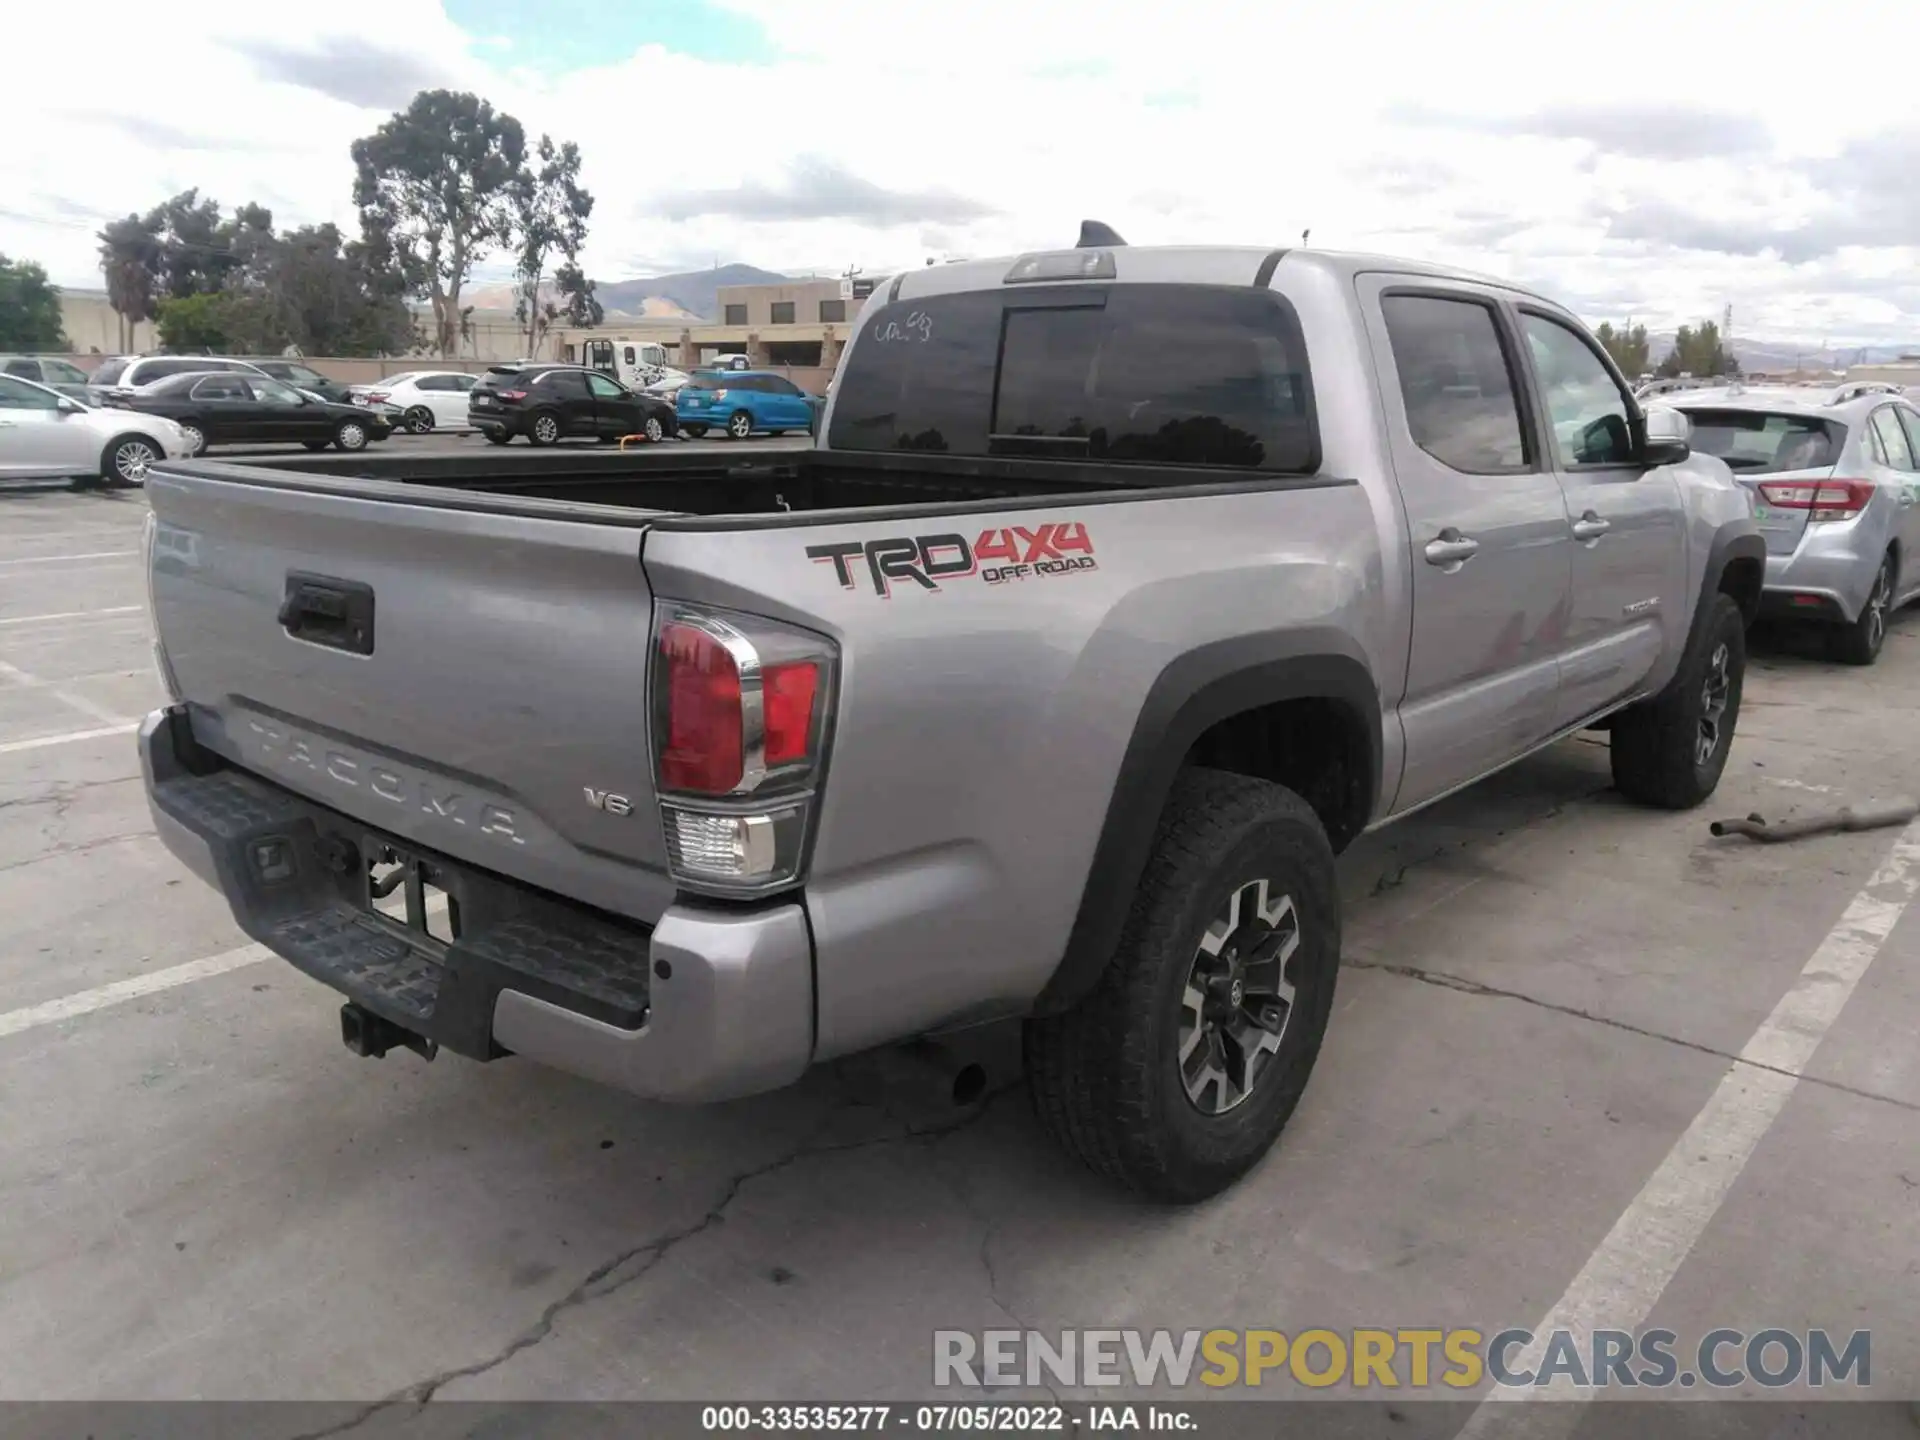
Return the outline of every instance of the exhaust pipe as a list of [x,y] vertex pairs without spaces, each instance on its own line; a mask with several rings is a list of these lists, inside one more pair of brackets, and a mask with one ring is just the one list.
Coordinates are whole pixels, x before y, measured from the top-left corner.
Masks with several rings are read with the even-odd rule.
[[1743,836],[1764,843],[1777,843],[1825,833],[1856,832],[1905,824],[1920,814],[1920,802],[1905,798],[1864,803],[1772,823],[1757,813],[1738,819],[1717,820],[1711,823],[1710,832],[1714,837]]

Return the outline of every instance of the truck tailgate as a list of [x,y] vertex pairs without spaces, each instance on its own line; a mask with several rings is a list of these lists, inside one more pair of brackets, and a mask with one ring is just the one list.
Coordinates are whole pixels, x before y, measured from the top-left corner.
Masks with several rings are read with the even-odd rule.
[[318,490],[167,470],[146,487],[155,518],[150,571],[155,624],[198,741],[233,763],[392,835],[646,923],[657,919],[672,897],[654,805],[646,737],[650,594],[638,558],[643,530],[629,511],[612,523],[438,504],[415,486],[402,504],[380,494],[398,487],[337,482]]

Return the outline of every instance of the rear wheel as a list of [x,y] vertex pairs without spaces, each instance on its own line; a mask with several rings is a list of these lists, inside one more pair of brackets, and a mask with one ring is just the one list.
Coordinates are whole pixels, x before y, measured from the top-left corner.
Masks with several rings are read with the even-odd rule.
[[1876,574],[1874,584],[1859,616],[1852,624],[1829,631],[1826,642],[1830,656],[1843,663],[1860,666],[1875,664],[1884,645],[1896,582],[1896,567],[1894,554],[1889,550]]
[[1664,692],[1615,715],[1611,729],[1611,770],[1616,790],[1637,803],[1667,809],[1691,809],[1714,793],[1730,752],[1740,707],[1746,657],[1746,621],[1732,597],[1716,593],[1704,622],[1690,640],[1679,670]]
[[368,433],[366,427],[358,420],[348,419],[340,422],[335,431],[334,444],[341,450],[347,452],[356,452],[364,449],[368,443]]
[[689,437],[695,439],[703,438],[708,433],[708,427],[703,424],[694,423],[683,426],[683,433]]
[[186,454],[190,457],[197,456],[203,453],[208,445],[203,431],[193,424],[181,422],[180,426],[185,444]]
[[737,440],[744,440],[750,437],[753,427],[752,417],[746,410],[738,410],[729,417],[726,428],[728,436]]
[[159,446],[149,438],[138,435],[127,435],[116,438],[104,449],[101,467],[102,477],[109,485],[128,488],[144,486],[150,466],[163,459]]
[[327,449],[331,442],[322,440],[309,440],[301,442],[306,450],[318,452]]
[[1068,1013],[1028,1021],[1023,1032],[1026,1068],[1039,1120],[1066,1149],[1113,1182],[1156,1200],[1184,1203],[1205,1199],[1232,1184],[1269,1151],[1298,1103],[1317,1056],[1330,1012],[1339,958],[1340,918],[1332,850],[1317,816],[1298,796],[1276,784],[1198,768],[1177,781],[1113,958],[1092,992]]
[[528,439],[534,446],[550,446],[558,443],[560,436],[560,424],[557,416],[549,412],[540,412],[532,418],[528,431]]
[[434,427],[434,418],[431,412],[423,407],[413,407],[405,412],[403,419],[404,426],[411,434],[429,434]]
[[643,427],[647,440],[652,443],[661,443],[665,437],[665,429],[660,419],[656,416],[649,416],[646,420]]
[[488,443],[499,446],[507,445],[512,437],[505,431],[497,428],[488,428],[482,431]]

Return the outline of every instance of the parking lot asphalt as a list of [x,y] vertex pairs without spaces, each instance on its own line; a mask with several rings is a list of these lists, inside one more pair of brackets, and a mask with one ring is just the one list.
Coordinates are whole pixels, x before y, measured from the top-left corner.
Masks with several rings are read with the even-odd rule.
[[1345,970],[1319,1068],[1279,1149],[1246,1181],[1211,1204],[1175,1212],[1114,1196],[1043,1140],[997,1035],[979,1036],[997,1091],[978,1111],[956,1112],[893,1056],[824,1068],[787,1093],[701,1110],[649,1105],[525,1063],[356,1059],[339,1042],[336,996],[245,943],[220,900],[171,859],[150,830],[130,730],[162,696],[150,663],[139,551],[141,495],[35,489],[0,499],[0,1399],[907,1398],[932,1394],[932,1332],[1007,1327],[1533,1327],[1549,1316],[1596,1325],[1871,1330],[1874,1393],[1920,1394],[1920,923],[1905,909],[1920,882],[1920,826],[1766,846],[1707,838],[1708,819],[1920,791],[1920,613],[1901,616],[1875,669],[1839,669],[1787,640],[1758,642],[1731,764],[1707,809],[1675,816],[1631,809],[1609,790],[1604,736],[1578,737],[1357,846],[1341,862],[1349,915]]

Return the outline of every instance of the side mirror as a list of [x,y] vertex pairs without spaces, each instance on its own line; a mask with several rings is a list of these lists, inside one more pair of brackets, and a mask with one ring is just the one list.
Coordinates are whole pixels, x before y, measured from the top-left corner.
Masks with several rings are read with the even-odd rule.
[[1679,410],[1664,405],[1647,409],[1643,424],[1643,440],[1639,460],[1650,468],[1680,463],[1690,457],[1692,424],[1689,417]]
[[84,413],[85,407],[70,397],[61,397],[57,402],[56,409],[59,414],[66,415]]

